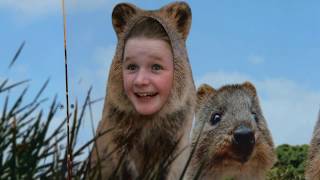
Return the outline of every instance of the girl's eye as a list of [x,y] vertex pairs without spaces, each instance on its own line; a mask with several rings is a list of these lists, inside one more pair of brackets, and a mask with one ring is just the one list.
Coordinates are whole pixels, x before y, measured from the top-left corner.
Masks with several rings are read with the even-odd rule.
[[152,65],[152,70],[158,71],[163,69],[161,65],[157,64],[153,64],[155,65]]
[[136,70],[138,68],[137,65],[133,64],[128,64],[130,65],[127,65],[126,69],[132,71]]

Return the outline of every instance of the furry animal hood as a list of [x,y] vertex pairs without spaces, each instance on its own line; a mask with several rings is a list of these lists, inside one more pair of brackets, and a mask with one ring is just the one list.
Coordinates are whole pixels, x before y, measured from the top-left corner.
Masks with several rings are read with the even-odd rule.
[[167,33],[169,38],[170,38],[174,62],[174,77],[172,89],[167,101],[157,115],[172,113],[182,109],[184,106],[189,105],[195,101],[195,89],[190,66],[186,49],[186,39],[188,35],[191,23],[191,10],[187,4],[183,2],[174,2],[163,7],[157,10],[146,11],[139,8],[134,5],[127,3],[119,3],[114,9],[112,15],[112,23],[118,39],[118,42],[115,55],[110,69],[108,83],[105,107],[108,104],[122,112],[135,113],[135,109],[126,95],[123,85],[122,69],[123,63],[123,53],[125,44],[125,40],[136,23],[143,18],[149,17],[159,22],[163,27]]

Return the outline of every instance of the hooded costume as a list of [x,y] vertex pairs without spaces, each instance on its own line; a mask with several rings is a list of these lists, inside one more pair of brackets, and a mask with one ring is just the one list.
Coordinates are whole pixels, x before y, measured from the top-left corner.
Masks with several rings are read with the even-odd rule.
[[[101,134],[106,131],[109,131],[97,139],[96,145],[93,149],[91,155],[91,166],[100,168],[96,174],[101,174],[95,177],[106,177],[120,179],[135,179],[157,177],[161,179],[178,179],[183,169],[188,156],[189,136],[193,118],[196,99],[196,93],[186,49],[186,40],[191,24],[191,11],[188,5],[183,2],[176,2],[167,5],[158,10],[148,11],[143,10],[131,4],[125,3],[118,4],[114,9],[112,15],[112,21],[118,40],[117,48],[109,73],[107,88],[102,117],[97,130],[97,135]],[[137,112],[124,91],[122,70],[123,62],[123,53],[125,45],[125,40],[137,21],[146,18],[151,18],[159,22],[163,27],[167,33],[170,40],[173,54],[174,73],[172,89],[166,103],[162,107],[159,112],[149,116],[145,116],[141,115]]]

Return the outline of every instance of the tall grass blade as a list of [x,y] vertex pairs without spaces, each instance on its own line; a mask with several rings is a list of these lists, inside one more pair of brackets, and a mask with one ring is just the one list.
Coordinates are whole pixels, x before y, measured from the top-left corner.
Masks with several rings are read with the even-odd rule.
[[194,143],[192,148],[188,159],[186,164],[180,177],[179,180],[183,180],[184,177],[186,173],[190,163],[193,155],[195,152],[197,146],[199,142],[200,138],[202,134],[203,129],[205,124],[205,121],[203,121],[201,126],[200,131],[195,142],[196,143]]
[[2,90],[5,86],[8,81],[8,79],[5,79],[0,85],[0,92],[2,92]]
[[9,70],[11,68],[19,56],[25,44],[25,41],[23,41],[19,48],[14,57],[11,61],[9,66]]
[[3,87],[1,85],[0,89],[0,93],[7,91],[11,89],[15,88],[15,87],[25,83],[30,82],[30,80],[26,79],[28,80],[24,80],[17,83],[15,83],[6,87],[4,87],[4,85],[7,83],[3,84]]
[[66,20],[65,5],[64,0],[61,0],[62,4],[63,22],[64,41],[64,53],[65,71],[65,78],[66,102],[66,108],[67,126],[67,161],[68,177],[67,175],[68,180],[71,180],[72,172],[72,159],[71,154],[72,156],[72,152],[69,136],[69,105],[68,86],[68,70],[67,51],[67,45],[66,41],[67,37],[66,32]]

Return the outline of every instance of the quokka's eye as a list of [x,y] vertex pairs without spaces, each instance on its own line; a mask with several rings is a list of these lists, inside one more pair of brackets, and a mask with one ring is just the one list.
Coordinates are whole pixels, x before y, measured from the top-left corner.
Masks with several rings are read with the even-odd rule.
[[217,124],[217,123],[221,121],[221,116],[223,116],[219,113],[214,113],[211,115],[210,122],[210,123],[212,126]]
[[259,121],[257,114],[254,112],[250,113],[252,114],[254,120],[257,122]]

